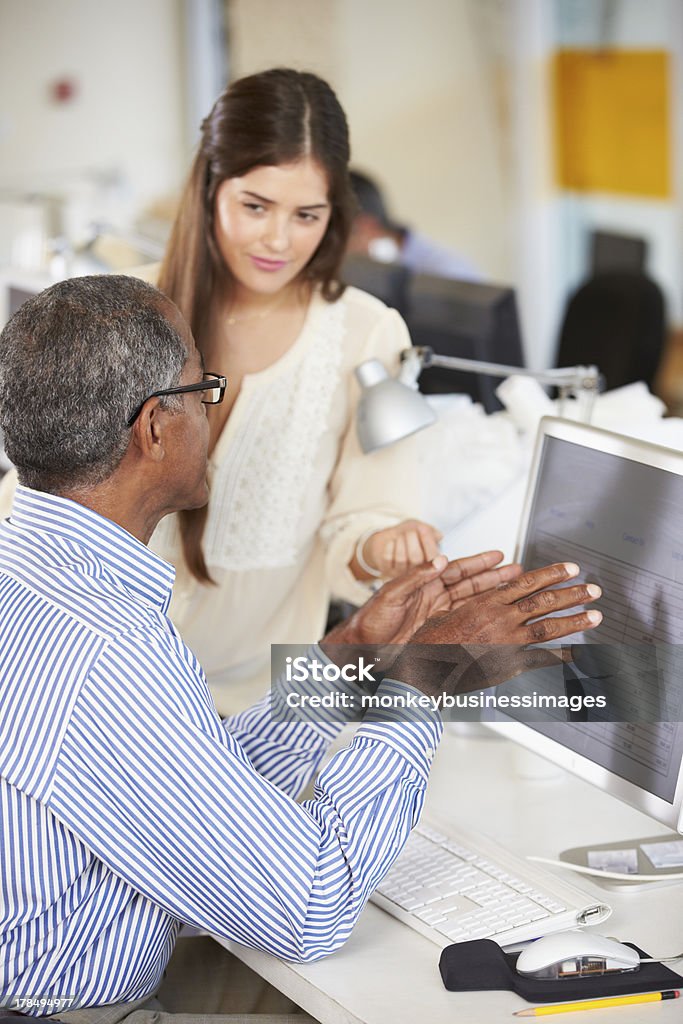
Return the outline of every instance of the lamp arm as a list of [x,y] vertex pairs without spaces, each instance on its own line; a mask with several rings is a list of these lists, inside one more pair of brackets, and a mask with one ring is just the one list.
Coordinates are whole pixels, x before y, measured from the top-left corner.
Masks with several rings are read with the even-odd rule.
[[508,377],[514,375],[530,377],[542,384],[553,385],[563,388],[575,388],[587,391],[598,391],[600,384],[600,373],[595,365],[554,368],[538,371],[519,367],[457,357],[445,356],[433,352],[431,348],[425,346],[402,350],[401,361],[408,364],[408,369],[413,374],[419,364],[415,379],[423,369],[433,366],[443,368],[500,377]]

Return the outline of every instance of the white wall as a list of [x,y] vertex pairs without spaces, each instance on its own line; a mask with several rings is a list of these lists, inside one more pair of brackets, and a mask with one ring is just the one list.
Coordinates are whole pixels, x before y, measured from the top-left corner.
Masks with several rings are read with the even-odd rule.
[[317,73],[337,87],[341,56],[338,40],[338,13],[342,0],[227,0],[231,79],[276,66],[288,66]]
[[510,280],[513,271],[503,169],[504,150],[499,130],[499,102],[488,50],[475,12],[489,6],[488,0],[423,0],[419,7],[401,0],[250,0],[230,0],[231,71],[234,77],[281,63],[318,72],[333,84],[349,118],[354,164],[377,176],[386,187],[394,216],[461,250],[493,279]]
[[[132,209],[178,186],[185,165],[180,5],[177,0],[118,0],[114,3],[77,0],[2,0],[0,7],[0,188],[68,188],[84,180],[84,172],[111,179],[108,200],[118,209]],[[79,90],[74,100],[60,105],[50,98],[49,87],[55,79],[67,76],[75,80]]]
[[351,122],[354,162],[385,181],[395,218],[418,227],[433,237],[460,250],[493,279],[508,281],[512,272],[499,115],[492,65],[475,16],[477,6],[466,0],[424,0],[418,5],[387,0],[343,0],[339,8],[339,45],[345,58],[341,61],[340,94]]
[[527,363],[533,368],[544,368],[551,365],[565,289],[561,271],[561,248],[558,215],[558,198],[553,176],[550,83],[550,59],[552,44],[552,9],[548,0],[516,0],[511,4],[512,12],[509,40],[512,70],[510,86],[510,102],[512,113],[512,153],[507,169],[511,182],[510,210],[513,223],[513,244],[515,269],[511,279],[517,288]]

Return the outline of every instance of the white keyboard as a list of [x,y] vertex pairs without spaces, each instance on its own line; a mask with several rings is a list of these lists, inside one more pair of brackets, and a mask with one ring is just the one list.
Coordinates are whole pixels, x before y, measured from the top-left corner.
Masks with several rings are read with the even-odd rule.
[[373,902],[439,945],[479,938],[491,938],[502,946],[523,942],[551,932],[587,924],[595,924],[609,916],[611,909],[569,884],[513,855],[484,836],[470,834],[448,835],[422,823],[413,830],[402,853],[373,896]]

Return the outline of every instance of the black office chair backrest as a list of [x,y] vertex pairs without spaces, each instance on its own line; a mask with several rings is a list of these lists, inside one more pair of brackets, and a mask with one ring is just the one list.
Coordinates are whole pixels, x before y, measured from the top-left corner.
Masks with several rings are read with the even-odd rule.
[[581,285],[568,301],[561,329],[556,366],[596,364],[605,378],[607,390],[642,380],[651,387],[658,368],[665,339],[666,324],[663,294],[658,285],[646,276],[636,272],[616,271],[597,275]]

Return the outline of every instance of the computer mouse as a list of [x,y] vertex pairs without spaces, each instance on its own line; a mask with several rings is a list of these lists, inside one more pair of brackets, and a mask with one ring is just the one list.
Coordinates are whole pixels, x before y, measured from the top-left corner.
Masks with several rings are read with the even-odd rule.
[[601,975],[612,972],[636,971],[640,966],[640,956],[636,951],[614,939],[586,930],[572,930],[556,933],[537,939],[521,952],[516,963],[516,970],[522,976],[542,980],[554,980]]

